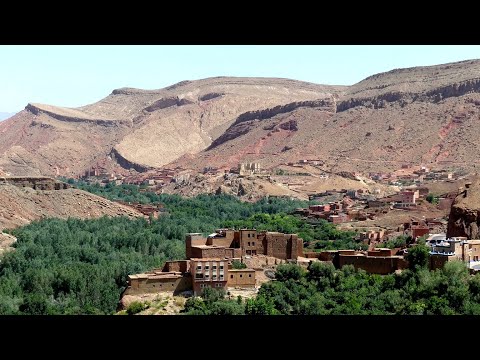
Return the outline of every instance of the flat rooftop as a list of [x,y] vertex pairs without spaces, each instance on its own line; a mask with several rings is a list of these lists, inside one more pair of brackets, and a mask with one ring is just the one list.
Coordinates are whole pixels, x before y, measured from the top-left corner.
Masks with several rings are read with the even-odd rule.
[[206,249],[213,248],[221,248],[225,249],[226,248],[225,246],[213,245],[197,245],[190,247],[193,248]]
[[138,279],[172,279],[181,278],[182,274],[179,272],[158,272],[154,273],[147,273],[130,275],[127,277],[131,280]]

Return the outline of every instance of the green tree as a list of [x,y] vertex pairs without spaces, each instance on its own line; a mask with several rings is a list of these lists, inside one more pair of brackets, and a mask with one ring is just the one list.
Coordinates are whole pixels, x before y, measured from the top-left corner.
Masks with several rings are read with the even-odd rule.
[[138,301],[133,301],[135,302],[130,303],[126,310],[127,314],[130,315],[134,315],[144,310],[149,307],[147,305],[143,303]]
[[409,269],[416,271],[421,268],[425,268],[428,266],[429,256],[429,248],[424,245],[418,244],[408,249],[408,253],[405,257],[409,264]]
[[305,270],[301,267],[297,265],[293,264],[282,264],[277,266],[275,274],[276,279],[283,282],[289,279],[295,280],[299,280],[303,278],[305,275]]
[[246,264],[245,264],[240,261],[235,259],[235,260],[232,261],[232,268],[235,269],[243,269],[247,268]]
[[438,204],[439,198],[438,200],[438,196],[433,195],[435,194],[430,193],[426,196],[426,200],[430,203],[435,205]]

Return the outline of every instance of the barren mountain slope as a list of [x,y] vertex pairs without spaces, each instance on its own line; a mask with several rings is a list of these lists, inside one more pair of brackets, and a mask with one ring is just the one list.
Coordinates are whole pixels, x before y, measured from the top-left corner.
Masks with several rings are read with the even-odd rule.
[[285,162],[303,159],[317,159],[326,160],[326,170],[369,171],[396,170],[404,163],[421,164],[436,166],[459,166],[473,168],[480,165],[479,158],[480,143],[477,126],[480,115],[480,61],[468,61],[457,63],[428,67],[395,70],[370,77],[348,89],[346,95],[333,104],[333,109],[324,103],[311,107],[300,107],[272,117],[262,117],[234,123],[209,149],[194,156],[186,156],[178,162],[183,165],[192,164],[198,168],[209,165],[224,168],[231,167],[242,161],[258,161],[265,167],[273,167]]
[[195,153],[206,148],[241,116],[248,116],[255,111],[269,109],[283,110],[276,107],[297,102],[328,99],[334,102],[346,88],[341,86],[326,86],[285,79],[263,78],[220,78],[186,81],[158,90],[142,90],[126,88],[114,90],[108,97],[94,104],[72,109],[40,104],[30,104],[22,111],[0,125],[0,167],[16,175],[39,174],[72,176],[82,172],[99,161],[115,159],[124,167],[140,170],[153,166],[158,167],[188,153]]
[[0,231],[5,228],[11,228],[27,224],[32,221],[46,217],[66,218],[70,217],[83,218],[93,218],[105,215],[110,216],[118,216],[122,215],[132,217],[142,216],[142,214],[133,209],[110,201],[98,196],[76,189],[54,190],[50,191],[42,190],[34,190],[30,188],[21,188],[8,184],[0,184]]

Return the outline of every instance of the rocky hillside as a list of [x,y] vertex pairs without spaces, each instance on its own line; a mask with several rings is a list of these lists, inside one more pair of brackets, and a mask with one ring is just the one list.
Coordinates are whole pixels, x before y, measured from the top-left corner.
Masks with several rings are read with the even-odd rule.
[[311,106],[312,102],[326,100],[333,102],[346,90],[341,86],[327,86],[286,79],[264,78],[236,78],[221,77],[192,81],[186,81],[158,90],[144,90],[125,88],[115,90],[106,98],[93,104],[73,109],[40,104],[28,104],[24,110],[0,124],[0,167],[15,175],[54,175],[73,176],[100,162],[143,171],[152,167],[160,167],[186,154],[195,154],[207,148],[234,123],[253,116],[291,110],[295,108]]
[[201,170],[205,167],[232,168],[245,161],[259,162],[264,168],[273,169],[285,163],[306,159],[323,159],[327,171],[393,171],[408,163],[433,167],[461,167],[473,170],[480,165],[476,151],[480,146],[477,125],[480,115],[480,59],[440,65],[399,69],[371,76],[349,87],[320,85],[286,79],[266,78],[240,78],[222,77],[182,82],[159,90],[117,89],[100,102],[74,109],[70,109],[31,103],[21,112],[0,124],[0,169],[15,175],[54,175],[73,176],[98,163],[109,170],[133,169],[140,171],[161,167]]
[[131,208],[107,200],[103,198],[77,189],[51,190],[35,190],[28,187],[22,188],[10,184],[0,183],[0,230],[7,228],[12,228],[26,224],[32,221],[47,217],[66,218],[70,217],[83,218],[91,218],[100,217],[104,215],[111,216],[124,216],[133,217],[142,216],[142,214]]
[[359,106],[374,108],[384,108],[388,103],[397,102],[404,105],[414,102],[432,102],[436,103],[447,98],[460,96],[474,92],[480,92],[480,60],[469,60],[459,62],[433,66],[427,66],[401,69],[397,69],[384,73],[373,75],[350,87],[338,105],[338,113]]
[[372,76],[348,88],[339,99],[326,100],[299,107],[292,106],[285,112],[280,111],[263,113],[248,117],[243,121],[237,121],[204,152],[175,161],[184,166],[190,164],[199,168],[205,166],[230,167],[241,161],[256,161],[266,168],[273,168],[283,163],[305,159],[320,159],[326,161],[326,169],[338,171],[358,171],[362,172],[396,170],[406,163],[427,165],[431,167],[464,167],[472,170],[480,165],[476,149],[480,148],[480,140],[476,125],[480,117],[480,61],[475,60],[443,65],[394,70]]
[[458,194],[453,202],[449,218],[447,233],[447,237],[464,236],[468,237],[468,239],[480,239],[480,233],[479,229],[480,225],[480,176],[475,176],[470,182],[466,183],[464,187],[459,188]]

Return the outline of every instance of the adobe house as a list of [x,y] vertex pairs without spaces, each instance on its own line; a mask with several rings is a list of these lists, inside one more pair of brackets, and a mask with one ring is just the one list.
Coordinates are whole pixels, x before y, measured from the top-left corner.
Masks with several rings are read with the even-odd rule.
[[187,234],[186,239],[186,258],[194,257],[199,258],[213,257],[226,258],[239,258],[246,255],[264,255],[276,257],[282,259],[295,259],[299,256],[303,256],[303,239],[299,238],[297,234],[286,234],[275,232],[258,232],[252,229],[233,230],[229,229],[219,229],[215,232],[204,239],[200,233]]

